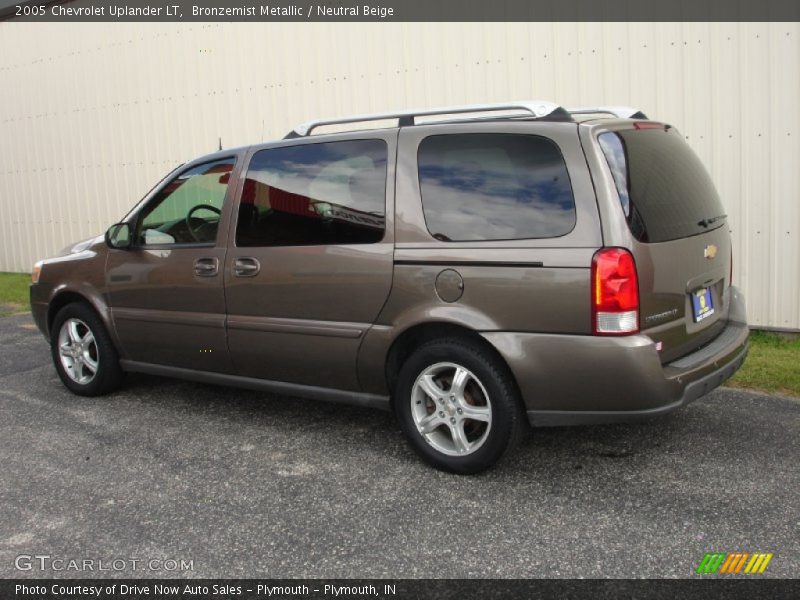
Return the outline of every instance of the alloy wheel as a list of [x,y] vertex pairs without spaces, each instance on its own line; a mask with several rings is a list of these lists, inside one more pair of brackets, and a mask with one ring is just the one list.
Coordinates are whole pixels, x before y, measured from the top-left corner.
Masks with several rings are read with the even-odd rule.
[[449,456],[464,456],[477,451],[488,438],[492,422],[492,408],[488,393],[478,378],[469,369],[454,363],[444,362],[429,366],[417,377],[411,392],[411,415],[418,431],[429,444],[438,451]]
[[99,354],[96,340],[94,334],[84,321],[74,317],[66,320],[62,325],[59,332],[58,345],[60,362],[66,374],[75,382],[84,385],[90,383],[96,376],[99,366]]

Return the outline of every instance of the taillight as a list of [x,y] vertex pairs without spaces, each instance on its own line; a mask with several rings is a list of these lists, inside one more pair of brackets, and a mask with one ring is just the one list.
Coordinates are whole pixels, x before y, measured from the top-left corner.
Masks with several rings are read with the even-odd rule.
[[595,335],[624,335],[639,332],[639,293],[636,266],[632,255],[628,250],[621,248],[604,248],[595,253],[592,263],[592,313],[593,331]]

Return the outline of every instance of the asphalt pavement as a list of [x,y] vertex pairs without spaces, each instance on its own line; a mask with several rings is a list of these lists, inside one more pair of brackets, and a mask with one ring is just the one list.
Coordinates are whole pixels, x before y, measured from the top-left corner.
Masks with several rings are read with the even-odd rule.
[[[439,578],[462,577],[691,577],[706,552],[767,552],[775,554],[763,577],[796,577],[800,567],[800,467],[798,461],[800,400],[722,388],[673,415],[644,423],[536,430],[510,458],[482,476],[462,477],[436,471],[417,460],[389,413],[148,376],[129,376],[123,390],[104,398],[73,397],[58,381],[46,343],[27,315],[0,319],[0,557],[0,577],[384,577]],[[87,561],[93,570],[72,570]]]

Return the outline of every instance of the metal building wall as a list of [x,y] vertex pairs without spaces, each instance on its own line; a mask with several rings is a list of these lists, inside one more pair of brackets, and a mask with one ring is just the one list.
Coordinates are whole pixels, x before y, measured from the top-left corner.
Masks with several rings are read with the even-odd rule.
[[800,146],[798,99],[800,95],[800,23],[716,23],[324,24],[31,24],[0,22],[0,270],[27,271],[36,259],[51,254],[73,241],[99,233],[119,218],[166,172],[184,160],[217,149],[220,137],[225,148],[280,137],[295,124],[315,117],[423,106],[533,98],[549,99],[565,105],[628,104],[678,126],[710,169],[729,212],[735,250],[734,281],[746,291],[753,325],[800,329],[800,211],[798,207]]

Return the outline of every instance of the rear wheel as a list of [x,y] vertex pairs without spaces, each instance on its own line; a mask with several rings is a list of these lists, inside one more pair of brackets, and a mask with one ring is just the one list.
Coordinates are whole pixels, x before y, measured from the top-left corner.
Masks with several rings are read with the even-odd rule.
[[480,472],[490,467],[514,446],[524,428],[524,417],[515,387],[504,365],[478,343],[460,339],[442,339],[427,343],[414,352],[401,368],[395,392],[394,406],[399,422],[414,449],[433,466],[447,471],[466,474]]
[[92,308],[82,303],[73,303],[65,306],[57,313],[51,328],[51,351],[55,367],[64,385],[76,395],[93,396],[109,393],[120,386],[123,376],[117,352],[102,322]]

